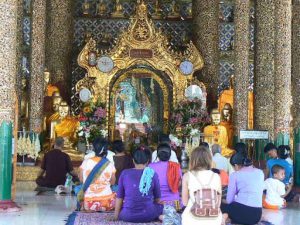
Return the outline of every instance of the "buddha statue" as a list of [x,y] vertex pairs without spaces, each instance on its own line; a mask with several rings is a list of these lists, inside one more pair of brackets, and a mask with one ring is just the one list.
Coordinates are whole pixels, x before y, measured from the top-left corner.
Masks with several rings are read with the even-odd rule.
[[115,6],[115,10],[113,12],[111,16],[116,18],[120,18],[124,17],[123,7],[119,0],[116,0]]
[[189,4],[187,10],[187,18],[191,19],[192,17],[192,11],[193,13],[192,8],[192,4]]
[[172,19],[177,18],[181,17],[180,16],[179,8],[175,0],[173,0],[171,4],[170,12],[169,12],[167,17]]
[[210,144],[219,144],[222,148],[222,155],[226,157],[230,157],[233,154],[234,150],[228,148],[228,136],[226,128],[222,125],[220,124],[221,120],[221,115],[217,109],[214,109],[211,114],[212,122],[212,124],[205,127],[204,130],[204,140]]
[[232,122],[232,116],[233,110],[230,104],[228,103],[226,103],[223,108],[221,112],[221,122],[220,124],[226,128],[228,137],[228,147],[232,148],[233,146],[233,134],[234,130]]
[[[218,102],[218,108],[220,112],[221,112],[224,107],[226,103],[228,103],[234,108],[233,100],[234,96],[234,91],[233,86],[234,88],[233,81],[234,76],[231,76],[230,81],[230,87],[228,90],[224,90],[220,95]],[[254,107],[254,95],[252,91],[249,91],[248,94],[248,127],[249,129],[253,129],[253,125],[254,113],[253,115]]]
[[27,131],[29,127],[29,97],[27,87],[27,82],[26,78],[22,78],[21,82],[22,88],[21,96],[20,111],[21,127],[25,128]]
[[155,19],[161,19],[162,17],[162,9],[160,7],[159,0],[156,0],[155,3],[155,11],[152,15],[152,18]]
[[78,120],[70,115],[70,108],[68,104],[64,101],[62,101],[59,106],[58,109],[59,117],[58,119],[51,122],[51,140],[53,140],[57,137],[63,137],[65,141],[63,151],[70,155],[71,159],[77,161],[77,160],[81,160],[83,157],[82,153],[81,153],[77,151],[73,148],[73,144],[76,138],[76,133],[77,129],[80,125]]
[[89,16],[90,6],[90,2],[89,4],[88,0],[85,0],[82,7],[83,13],[83,15],[87,16],[88,14]]
[[102,16],[101,17],[105,15],[107,12],[107,7],[106,2],[105,4],[103,0],[100,0],[100,1],[97,5],[96,15],[98,16]]

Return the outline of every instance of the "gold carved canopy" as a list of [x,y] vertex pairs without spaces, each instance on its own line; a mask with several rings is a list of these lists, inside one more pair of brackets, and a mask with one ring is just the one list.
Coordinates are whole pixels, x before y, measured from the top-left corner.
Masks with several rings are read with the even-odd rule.
[[[138,68],[151,68],[153,75],[153,71],[160,71],[166,80],[170,81],[171,85],[170,96],[172,96],[171,103],[175,104],[184,98],[184,92],[186,87],[193,78],[193,74],[196,70],[200,70],[204,64],[202,57],[194,44],[191,41],[184,52],[176,52],[171,49],[168,39],[161,31],[155,27],[152,20],[148,16],[148,12],[146,4],[142,1],[138,1],[136,8],[136,14],[130,19],[130,23],[128,29],[122,32],[116,41],[116,43],[113,48],[106,51],[97,49],[97,45],[95,40],[91,38],[80,53],[78,57],[78,64],[87,70],[86,77],[79,81],[76,85],[77,93],[83,88],[87,88],[92,92],[94,100],[100,100],[107,103],[108,108],[114,107],[109,105],[111,92],[115,90],[114,86],[119,78],[121,79],[126,74],[130,74],[130,71],[134,72]],[[114,64],[112,70],[106,73],[102,72],[95,66],[89,65],[89,55],[93,51],[97,57],[106,56],[112,59]],[[180,71],[180,63],[186,60],[190,61],[193,65],[192,73],[185,75]]]
[[[192,42],[189,43],[187,49],[183,52],[176,52],[171,49],[167,38],[160,30],[156,29],[152,20],[148,16],[148,12],[146,4],[143,1],[137,4],[135,16],[132,17],[127,31],[122,32],[113,48],[107,51],[101,52],[97,49],[95,40],[90,39],[79,55],[78,60],[79,65],[87,70],[87,76],[78,82],[76,86],[77,91],[84,87],[90,88],[95,98],[99,98],[104,101],[108,99],[110,86],[111,87],[110,83],[116,74],[122,70],[138,65],[145,65],[151,67],[156,70],[163,71],[172,82],[173,88],[173,103],[175,103],[182,99],[184,95],[184,91],[188,83],[192,78],[194,71],[199,70],[203,67],[203,60],[198,50]],[[95,66],[90,66],[88,62],[88,56],[91,51],[97,52],[98,56],[105,55],[110,57],[114,62],[114,68],[108,73],[103,73]],[[188,60],[193,63],[193,72],[187,76],[182,74],[179,68],[180,63],[185,60]]]

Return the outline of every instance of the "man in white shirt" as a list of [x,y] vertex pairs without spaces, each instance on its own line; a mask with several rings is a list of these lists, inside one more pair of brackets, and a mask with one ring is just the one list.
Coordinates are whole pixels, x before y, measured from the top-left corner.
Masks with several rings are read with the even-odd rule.
[[223,170],[228,173],[229,173],[229,166],[228,159],[225,157],[221,155],[221,146],[217,144],[215,144],[212,146],[213,162],[215,163],[216,169]]
[[[163,134],[163,135],[160,136],[159,140],[159,144],[165,143],[170,145],[170,139],[168,135]],[[171,154],[169,161],[175,162],[177,163],[179,162],[175,152],[172,149]],[[152,154],[152,162],[158,162],[159,160],[157,156],[157,150],[155,150]]]

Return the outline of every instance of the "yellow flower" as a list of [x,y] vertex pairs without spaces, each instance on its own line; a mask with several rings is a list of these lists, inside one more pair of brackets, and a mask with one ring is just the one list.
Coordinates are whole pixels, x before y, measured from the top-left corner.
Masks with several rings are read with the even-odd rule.
[[92,112],[91,111],[90,107],[87,106],[83,108],[83,112],[86,113]]

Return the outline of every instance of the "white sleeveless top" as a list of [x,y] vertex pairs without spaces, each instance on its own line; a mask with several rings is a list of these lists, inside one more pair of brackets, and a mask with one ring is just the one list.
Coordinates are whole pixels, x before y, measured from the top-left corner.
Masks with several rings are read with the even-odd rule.
[[204,225],[221,225],[222,221],[222,215],[221,211],[218,217],[204,218],[195,217],[190,211],[192,207],[195,200],[194,197],[194,192],[200,189],[201,185],[199,183],[198,179],[201,181],[202,185],[209,185],[210,189],[214,189],[220,193],[222,193],[221,179],[220,179],[219,175],[215,173],[210,170],[202,170],[204,171],[193,172],[193,174],[190,173],[192,172],[188,172],[188,181],[189,199],[188,204],[184,211],[182,215],[182,225],[195,225],[199,224]]

